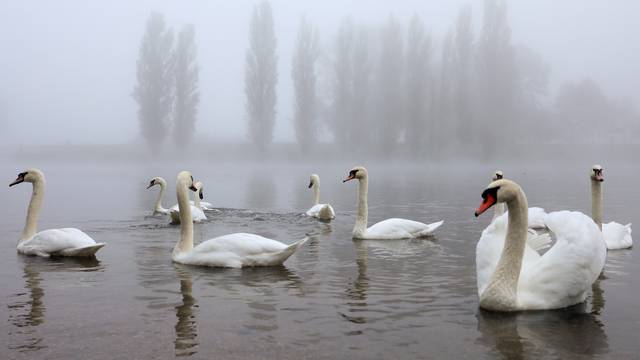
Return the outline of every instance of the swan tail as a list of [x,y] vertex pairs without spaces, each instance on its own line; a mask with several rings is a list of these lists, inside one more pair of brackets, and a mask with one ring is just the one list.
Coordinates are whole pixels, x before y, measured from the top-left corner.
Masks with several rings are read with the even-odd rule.
[[437,221],[439,222],[432,223],[427,225],[425,229],[421,230],[417,235],[417,237],[422,237],[432,235],[434,231],[440,227],[442,224],[443,226],[444,221]]
[[64,256],[81,257],[89,257],[94,256],[97,251],[106,245],[105,243],[97,243],[94,245],[86,246],[82,247],[67,249],[60,251],[60,255]]
[[328,205],[323,206],[318,213],[317,217],[322,220],[328,221],[334,219],[335,217],[334,212],[330,205],[326,204]]
[[550,235],[547,233],[543,233],[539,234],[535,231],[531,229],[528,229],[527,245],[536,251],[540,251],[549,248],[551,245],[552,240]]
[[274,264],[277,265],[281,265],[292,255],[296,252],[298,248],[304,244],[309,238],[310,237],[305,237],[305,238],[294,243],[288,246],[280,252],[276,254],[276,256],[274,260]]

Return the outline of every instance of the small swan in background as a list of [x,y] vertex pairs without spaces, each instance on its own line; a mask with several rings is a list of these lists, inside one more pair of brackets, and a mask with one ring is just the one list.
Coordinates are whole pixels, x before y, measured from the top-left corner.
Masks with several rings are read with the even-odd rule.
[[215,210],[212,204],[208,202],[202,201],[200,201],[204,199],[203,190],[203,184],[201,181],[197,181],[194,185],[197,190],[197,192],[194,196],[195,201],[191,201],[191,204],[202,210],[206,211]]
[[160,177],[154,177],[149,183],[147,189],[157,185],[160,186],[160,191],[156,200],[153,212],[154,215],[159,214],[168,215],[170,211],[162,206],[162,201],[166,188],[167,184],[164,178]]
[[591,183],[592,217],[601,230],[608,250],[614,250],[631,248],[633,244],[631,233],[631,223],[624,225],[614,222],[603,224],[603,206],[602,183],[604,179],[602,166],[598,165],[594,165],[590,175]]
[[381,240],[404,239],[424,237],[431,235],[438,228],[443,224],[443,221],[427,224],[411,220],[396,218],[387,219],[377,223],[367,229],[368,215],[368,206],[367,202],[368,190],[368,171],[363,167],[359,166],[351,169],[347,178],[343,182],[358,179],[359,183],[358,194],[358,209],[356,221],[353,231],[353,239],[377,239]]
[[[545,209],[538,207],[530,207],[528,210],[528,227],[531,229],[546,229],[546,226],[544,222],[544,218],[546,215]],[[494,207],[494,215],[491,221],[493,221],[505,213],[505,204],[501,203],[497,203]],[[504,177],[503,171],[497,169],[492,177],[492,181],[502,180]],[[530,231],[531,234],[536,234],[535,231]]]
[[[563,308],[583,302],[591,290],[592,285],[598,278],[604,266],[606,255],[606,249],[602,234],[594,222],[587,216],[581,213],[565,211],[553,212],[546,215],[545,224],[556,236],[556,242],[542,257],[527,246],[528,203],[525,195],[519,185],[512,181],[501,179],[491,183],[482,193],[483,202],[475,213],[476,218],[496,203],[506,203],[508,212],[484,229],[476,248],[476,263],[478,294],[481,308],[494,311],[543,310]],[[508,223],[505,229],[505,216],[508,216]]]
[[318,174],[312,174],[310,177],[310,182],[308,187],[312,189],[314,194],[314,206],[309,209],[306,213],[309,216],[317,218],[325,221],[329,221],[335,218],[335,214],[334,210],[330,204],[320,204],[320,182]]
[[101,248],[107,244],[103,243],[97,243],[85,233],[78,229],[74,228],[49,229],[36,233],[38,216],[42,205],[44,195],[45,183],[45,179],[44,174],[39,170],[33,168],[19,174],[16,180],[9,185],[10,187],[24,182],[31,182],[33,187],[32,194],[28,209],[26,223],[21,237],[17,245],[17,249],[19,253],[27,255],[35,255],[43,257],[58,256],[81,257],[92,257]]
[[188,189],[197,190],[194,186],[193,178],[189,172],[183,171],[178,174],[176,187],[181,224],[180,239],[173,249],[172,260],[176,263],[214,267],[231,267],[236,268],[258,266],[275,266],[282,265],[300,246],[306,242],[307,238],[289,245],[254,234],[238,233],[221,236],[203,242],[194,247],[193,240],[193,227],[191,211],[193,207],[189,205]]

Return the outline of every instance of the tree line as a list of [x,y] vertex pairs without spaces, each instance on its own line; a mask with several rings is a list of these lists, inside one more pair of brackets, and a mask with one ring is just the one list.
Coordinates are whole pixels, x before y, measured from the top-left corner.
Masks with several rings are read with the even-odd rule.
[[[474,29],[475,18],[470,7],[463,7],[443,38],[437,39],[427,31],[424,19],[416,15],[405,25],[392,16],[381,24],[363,25],[349,17],[344,18],[336,32],[322,47],[318,28],[303,17],[300,21],[291,62],[291,72],[294,94],[292,114],[297,143],[302,153],[308,153],[321,143],[332,143],[339,148],[382,156],[396,153],[419,158],[441,156],[489,157],[516,144],[553,143],[633,142],[640,129],[640,118],[632,105],[609,98],[595,82],[587,79],[562,85],[554,98],[549,95],[550,67],[538,53],[526,46],[513,44],[506,0],[485,0],[478,34]],[[180,33],[177,45],[173,46],[172,34],[159,14],[152,14],[141,44],[138,65],[138,82],[134,95],[139,104],[139,117],[142,133],[152,147],[162,142],[172,123],[175,143],[184,147],[193,136],[198,104],[198,81],[193,26],[185,27]],[[266,153],[272,141],[277,112],[278,55],[273,13],[268,1],[255,5],[251,19],[244,75],[248,137],[258,153]]]

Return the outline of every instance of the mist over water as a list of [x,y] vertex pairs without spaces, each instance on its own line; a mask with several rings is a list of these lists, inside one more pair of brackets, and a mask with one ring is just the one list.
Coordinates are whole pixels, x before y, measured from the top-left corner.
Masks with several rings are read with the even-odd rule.
[[[637,302],[640,270],[634,249],[608,252],[606,267],[585,303],[563,310],[498,315],[478,308],[475,262],[476,243],[492,216],[472,217],[481,195],[496,168],[522,186],[530,204],[551,211],[569,209],[590,214],[589,170],[597,162],[605,167],[604,220],[640,224],[637,156],[640,152],[640,71],[638,2],[480,0],[432,1],[189,1],[90,2],[71,0],[57,2],[6,2],[0,5],[0,80],[0,179],[10,183],[18,173],[34,166],[46,174],[47,188],[38,230],[75,226],[106,245],[93,260],[45,259],[17,255],[15,247],[24,222],[32,186],[5,187],[0,208],[0,334],[0,346],[8,358],[67,359],[90,353],[95,359],[112,358],[116,350],[130,358],[418,358],[630,358],[637,357],[640,308]],[[281,267],[238,269],[199,268],[171,263],[171,252],[181,232],[165,218],[151,216],[158,188],[145,189],[152,177],[163,176],[169,184],[162,205],[176,205],[176,173],[186,169],[204,183],[205,199],[217,209],[194,228],[195,243],[229,233],[249,232],[288,243],[309,237],[309,241]],[[370,174],[369,225],[392,216],[425,222],[446,221],[433,238],[382,242],[351,240],[356,214],[356,184],[341,182],[355,164],[366,166]],[[307,186],[312,172],[321,175],[321,201],[333,204],[337,218],[328,224],[303,216],[314,198]]]

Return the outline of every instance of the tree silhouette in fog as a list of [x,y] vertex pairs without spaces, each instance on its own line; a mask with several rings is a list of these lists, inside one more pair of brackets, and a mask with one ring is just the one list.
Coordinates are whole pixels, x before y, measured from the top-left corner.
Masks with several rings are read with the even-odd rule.
[[173,60],[172,56],[173,32],[166,25],[162,14],[154,12],[150,16],[146,27],[146,31],[141,41],[137,63],[137,83],[134,88],[133,97],[138,104],[138,117],[142,135],[152,150],[157,151],[161,146],[167,135],[173,104]]
[[193,25],[186,25],[179,33],[174,54],[175,66],[174,77],[175,75],[175,101],[173,111],[173,138],[177,146],[184,148],[191,142],[195,128],[200,97],[198,88],[199,84],[199,68],[197,64],[195,38],[195,31]]
[[310,151],[316,141],[317,128],[316,119],[316,107],[317,103],[316,92],[316,64],[319,54],[317,29],[303,18],[299,27],[292,64],[292,76],[294,87],[294,124],[296,132],[296,137],[302,151],[306,153]]
[[277,58],[276,53],[276,42],[271,5],[265,1],[255,6],[250,24],[249,41],[249,47],[246,53],[245,81],[246,111],[249,119],[249,136],[259,153],[264,153],[267,149],[268,145],[272,142],[276,111]]

